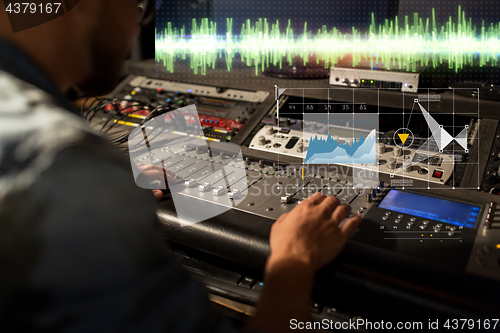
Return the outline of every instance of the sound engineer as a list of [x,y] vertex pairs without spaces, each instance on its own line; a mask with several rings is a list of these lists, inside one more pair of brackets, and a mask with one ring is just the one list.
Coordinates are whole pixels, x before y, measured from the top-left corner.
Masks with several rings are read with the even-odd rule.
[[[160,238],[155,211],[155,201],[151,192],[138,188],[133,181],[129,164],[114,147],[103,138],[93,133],[73,109],[64,93],[74,86],[89,94],[107,93],[117,82],[121,67],[139,30],[136,0],[81,0],[72,10],[54,20],[13,34],[4,1],[0,5],[0,326],[2,331],[41,331],[92,332],[105,331],[232,332],[231,324],[210,309],[204,287],[190,280]],[[356,214],[339,229],[339,223],[350,213],[349,205],[339,205],[338,199],[317,193],[275,222],[270,235],[271,253],[266,265],[264,289],[255,316],[247,329],[272,332],[288,331],[291,319],[307,321],[314,273],[337,256],[360,221]]]

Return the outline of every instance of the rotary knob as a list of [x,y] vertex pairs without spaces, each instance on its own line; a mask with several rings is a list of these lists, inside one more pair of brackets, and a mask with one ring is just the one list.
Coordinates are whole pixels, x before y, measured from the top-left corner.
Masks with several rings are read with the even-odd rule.
[[378,143],[377,147],[377,151],[379,155],[381,155],[385,153],[385,143],[381,142],[379,143]]
[[394,156],[398,157],[402,156],[403,152],[403,149],[401,148],[396,148],[398,147],[394,148],[393,153]]
[[394,159],[389,159],[388,164],[387,162],[388,168],[392,170],[396,168],[396,160]]
[[261,145],[261,146],[265,145],[267,141],[266,140],[265,136],[260,136],[259,139],[259,145]]
[[297,146],[297,152],[302,153],[303,153],[304,149],[304,144],[301,142],[299,142]]
[[269,135],[273,135],[275,132],[274,128],[272,127],[274,126],[269,125],[267,126],[266,127],[266,134]]

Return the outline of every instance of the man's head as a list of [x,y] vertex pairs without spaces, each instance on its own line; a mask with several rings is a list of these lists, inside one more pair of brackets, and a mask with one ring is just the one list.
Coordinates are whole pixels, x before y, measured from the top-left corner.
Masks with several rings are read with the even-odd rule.
[[[123,63],[130,53],[134,37],[139,33],[139,17],[138,0],[80,0],[78,4],[70,11],[58,18],[36,27],[15,33],[10,28],[3,2],[0,6],[0,34],[15,44],[30,56],[59,86],[64,91],[76,86],[88,94],[103,94],[110,91],[117,83]],[[25,15],[28,20],[30,15]]]

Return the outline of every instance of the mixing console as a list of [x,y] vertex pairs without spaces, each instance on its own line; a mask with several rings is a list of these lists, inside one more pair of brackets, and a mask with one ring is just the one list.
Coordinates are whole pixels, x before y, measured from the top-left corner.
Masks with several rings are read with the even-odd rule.
[[[150,79],[145,77],[130,77],[111,96],[108,103],[91,117],[98,128],[115,124],[109,134],[136,132],[127,142],[132,163],[161,166],[175,173],[176,182],[168,181],[177,216],[184,226],[210,219],[216,220],[219,215],[230,210],[249,216],[275,220],[317,191],[338,198],[339,202],[351,205],[353,213],[362,214],[363,222],[351,239],[356,242],[445,267],[497,279],[500,275],[500,215],[496,209],[498,199],[475,198],[473,191],[451,192],[463,182],[472,180],[464,176],[479,154],[477,144],[483,120],[474,117],[460,116],[455,117],[457,127],[471,129],[460,146],[455,142],[441,150],[438,140],[428,140],[415,134],[403,148],[397,140],[397,129],[390,125],[401,121],[397,113],[367,104],[361,111],[382,114],[376,134],[376,164],[362,163],[358,165],[347,163],[315,164],[303,163],[311,144],[304,133],[311,132],[326,141],[334,129],[338,132],[341,126],[330,126],[303,118],[303,111],[309,107],[318,114],[325,110],[331,115],[344,109],[346,104],[283,95],[274,103],[269,103],[275,96],[269,92],[236,90]],[[367,170],[380,176],[375,183],[359,183],[358,170]],[[411,130],[421,133],[428,132],[421,114],[413,116],[417,124]],[[304,110],[289,108],[290,112],[278,115],[276,108],[294,104],[301,99]],[[496,183],[498,164],[493,157],[489,167],[496,175],[485,174],[485,180]],[[334,140],[352,144],[352,137],[339,135]],[[397,186],[397,181],[415,181],[413,187]],[[156,120],[169,125],[168,130],[158,130]],[[246,134],[238,139],[239,145],[234,144],[234,138],[244,129]],[[161,188],[161,181],[142,187]],[[155,132],[161,133],[160,139],[156,139]],[[435,187],[428,191],[428,183]],[[189,115],[188,108],[196,111]],[[494,183],[491,192],[496,193]],[[495,147],[490,150],[495,155]]]

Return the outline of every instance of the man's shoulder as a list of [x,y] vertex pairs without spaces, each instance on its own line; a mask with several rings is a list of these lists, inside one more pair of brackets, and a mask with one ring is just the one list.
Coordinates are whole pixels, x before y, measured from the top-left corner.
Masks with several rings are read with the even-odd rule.
[[54,137],[63,135],[67,135],[71,132],[90,132],[89,128],[81,118],[67,110],[61,108],[51,96],[42,90],[7,73],[0,70],[0,144],[4,143],[8,140],[21,140],[26,138],[26,134],[38,132],[44,134],[48,137]]
[[122,162],[121,156],[107,140],[93,132],[83,120],[75,114],[58,106],[55,100],[48,93],[0,70],[0,183],[4,182],[4,189],[9,188],[14,178],[33,179],[51,165],[60,153],[70,147],[72,151],[85,150],[98,154],[109,156],[109,160],[114,160]]

